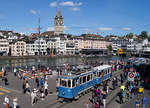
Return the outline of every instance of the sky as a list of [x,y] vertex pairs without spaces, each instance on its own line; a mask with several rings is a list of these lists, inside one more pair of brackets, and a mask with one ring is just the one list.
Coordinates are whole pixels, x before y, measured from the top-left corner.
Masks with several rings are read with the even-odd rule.
[[58,5],[59,5],[61,9],[61,13],[64,19],[64,27],[65,33],[67,33],[75,35],[79,35],[85,33],[92,33],[97,34],[97,33],[104,36],[109,35],[118,35],[122,36],[128,33],[132,32],[135,34],[139,34],[144,30],[150,33],[150,8],[149,3],[150,5],[150,0],[0,0],[0,29],[3,30],[12,30],[16,32],[28,34],[37,32],[38,22],[38,17],[40,17],[41,21],[41,31],[43,32],[49,30],[53,30],[54,24],[54,17],[56,16],[57,10]]

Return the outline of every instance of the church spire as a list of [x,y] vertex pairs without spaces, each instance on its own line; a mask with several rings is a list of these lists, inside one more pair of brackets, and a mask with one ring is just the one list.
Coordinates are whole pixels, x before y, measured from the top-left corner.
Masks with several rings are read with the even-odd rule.
[[59,6],[57,12],[57,17],[61,17],[61,13],[60,8]]

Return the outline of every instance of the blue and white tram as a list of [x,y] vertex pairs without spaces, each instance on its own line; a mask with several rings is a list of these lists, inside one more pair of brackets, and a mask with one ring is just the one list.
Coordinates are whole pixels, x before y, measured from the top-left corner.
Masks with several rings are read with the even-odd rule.
[[74,74],[64,75],[60,76],[58,80],[59,85],[58,88],[58,96],[59,98],[70,99],[75,99],[79,95],[84,92],[95,86],[108,79],[112,76],[112,72],[111,67],[110,65],[103,65],[101,66],[95,67],[95,68],[90,70],[90,71],[85,72],[78,75]]
[[108,65],[101,65],[103,66],[98,66],[94,68],[94,71],[96,71],[96,83],[97,85],[102,83],[102,82],[107,80],[111,78],[109,77],[112,77],[112,66]]

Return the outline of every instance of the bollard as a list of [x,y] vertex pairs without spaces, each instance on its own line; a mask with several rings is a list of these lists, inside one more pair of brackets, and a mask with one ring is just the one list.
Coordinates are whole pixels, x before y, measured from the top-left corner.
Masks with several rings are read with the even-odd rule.
[[87,100],[85,108],[90,108],[88,107],[89,105],[89,104]]

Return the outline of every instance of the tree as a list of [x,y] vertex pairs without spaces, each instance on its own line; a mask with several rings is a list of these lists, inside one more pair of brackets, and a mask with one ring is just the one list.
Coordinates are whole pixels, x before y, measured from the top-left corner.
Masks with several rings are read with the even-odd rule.
[[112,51],[112,46],[110,45],[106,47],[108,48],[107,49],[110,51]]
[[148,37],[148,41],[150,41],[150,34]]
[[131,39],[132,37],[133,39],[133,33],[131,31],[130,33],[126,35],[126,37]]
[[147,31],[142,31],[140,35],[141,38],[144,39],[148,38],[148,36]]

